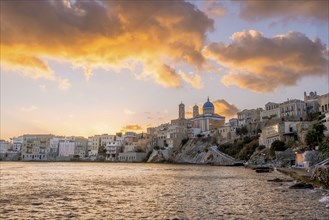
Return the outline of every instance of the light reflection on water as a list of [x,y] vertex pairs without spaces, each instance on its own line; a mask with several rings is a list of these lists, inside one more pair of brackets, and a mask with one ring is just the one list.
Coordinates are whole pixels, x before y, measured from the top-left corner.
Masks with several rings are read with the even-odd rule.
[[279,183],[267,182],[268,179],[278,178],[288,178],[277,172],[258,174],[251,170],[238,167],[225,167],[185,165],[104,163],[43,163],[1,162],[0,197],[0,219],[7,219],[57,219],[69,218],[76,219],[217,219],[329,219],[329,211],[323,203],[319,203],[319,199],[329,193],[321,190],[292,190],[287,188],[293,183]]

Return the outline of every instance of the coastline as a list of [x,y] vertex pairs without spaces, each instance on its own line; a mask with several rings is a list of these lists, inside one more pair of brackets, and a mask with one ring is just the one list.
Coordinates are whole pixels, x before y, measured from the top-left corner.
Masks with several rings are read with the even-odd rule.
[[[5,160],[1,160],[0,162],[25,162],[29,163],[33,162],[50,163],[60,163],[64,162],[73,163],[114,163],[118,164],[122,163],[137,164],[164,164],[187,165],[209,166],[213,166],[242,167],[239,165],[220,165],[213,163],[189,163],[187,162],[183,163],[171,162],[173,161],[167,162],[147,162],[143,161],[143,162],[120,161],[113,161],[91,160],[72,160],[68,161],[63,160],[63,161],[58,160],[52,161],[17,161]],[[312,177],[311,173],[307,172],[307,170],[299,168],[295,168],[289,167],[291,168],[275,168],[277,171],[281,173],[294,179],[294,180],[308,184],[310,184],[315,188],[320,188],[324,189],[329,190],[329,187]],[[246,168],[255,170],[256,166],[243,166]]]
[[317,181],[314,177],[313,179],[311,173],[307,172],[307,170],[299,168],[277,168],[277,172],[278,171],[286,175],[291,177],[296,180],[307,184],[311,184],[312,186],[316,188],[329,189],[328,185],[327,187],[324,183]]

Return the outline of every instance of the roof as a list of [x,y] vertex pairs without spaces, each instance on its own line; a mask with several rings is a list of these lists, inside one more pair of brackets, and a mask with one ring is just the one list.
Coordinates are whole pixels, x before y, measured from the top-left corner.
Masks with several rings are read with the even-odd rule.
[[204,103],[203,108],[214,108],[214,107],[213,103],[209,101],[209,97],[208,96],[207,102]]

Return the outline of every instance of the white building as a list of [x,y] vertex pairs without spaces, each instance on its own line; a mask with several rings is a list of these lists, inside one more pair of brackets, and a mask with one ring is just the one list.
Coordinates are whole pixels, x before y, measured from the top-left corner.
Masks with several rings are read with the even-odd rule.
[[301,120],[305,119],[306,115],[307,115],[306,110],[306,104],[304,101],[295,99],[289,100],[288,98],[288,100],[284,102],[279,105],[280,111],[280,116],[281,118],[285,118],[287,120]]
[[237,113],[238,117],[238,121],[239,127],[241,127],[246,126],[251,123],[258,123],[260,120],[260,112],[264,110],[262,108],[258,108],[256,109],[245,109],[242,111]]
[[76,143],[75,142],[74,137],[66,137],[66,138],[59,141],[59,147],[58,156],[61,157],[73,157],[75,152],[75,147]]
[[19,152],[13,150],[13,146],[12,142],[7,141],[3,140],[0,140],[0,159],[3,160],[9,160],[7,161],[18,160],[19,158]]
[[266,121],[272,119],[276,119],[280,118],[280,110],[279,105],[281,104],[270,102],[269,102],[265,105],[265,109],[264,111],[260,111],[260,120],[261,122]]
[[82,158],[86,157],[87,153],[87,145],[88,141],[86,138],[82,137],[77,137],[71,136],[73,137],[66,137],[62,139],[60,139],[59,144],[58,156],[60,157],[73,158],[73,157]]
[[100,136],[100,144],[101,146],[105,146],[109,144],[109,143],[114,141],[116,140],[116,136],[115,135],[103,134],[101,135]]
[[281,128],[280,127],[280,122],[278,121],[272,121],[268,123],[267,124],[267,125],[263,127],[262,132],[260,135],[259,140],[259,145],[264,145],[268,148],[270,148],[272,143],[277,140],[283,141],[283,137],[280,132]]
[[9,142],[4,140],[0,140],[0,154],[4,154],[11,150],[12,148],[12,144]]
[[231,118],[229,121],[230,126],[234,128],[238,127],[238,119],[236,118]]
[[230,137],[232,130],[231,126],[229,124],[225,124],[225,125],[218,127],[217,130],[221,138],[221,140],[225,140],[230,139]]
[[93,138],[91,135],[89,138],[88,136],[87,147],[87,154],[91,159],[91,157],[95,157],[96,159],[97,153],[97,151],[96,154],[93,155],[93,153],[96,153],[94,152],[92,152],[93,146]]
[[13,140],[13,151],[16,152],[21,152],[23,143],[23,136],[18,136],[20,137],[14,137]]
[[298,140],[302,142],[305,134],[304,133],[305,127],[309,127],[311,123],[310,122],[296,121],[281,121],[279,118],[278,120],[268,121],[266,125],[264,127],[261,134],[260,135],[259,141],[259,145],[264,145],[268,148],[270,148],[272,143],[277,140],[282,141],[287,143],[290,141],[294,141]]
[[23,135],[23,142],[22,146],[21,155],[22,160],[48,160],[48,155],[50,144],[50,140],[55,136],[50,134],[43,135],[45,134],[39,134],[37,135]]
[[325,94],[320,96],[320,111],[321,113],[325,113],[329,112],[329,93]]
[[209,96],[207,100],[203,105],[203,114],[199,114],[197,106],[194,106],[193,111],[193,113],[194,117],[190,119],[194,128],[200,128],[202,133],[203,132],[207,132],[215,129],[221,126],[225,123],[225,117],[219,115],[215,113],[215,108],[212,102],[210,102],[209,98]]
[[126,162],[141,162],[145,159],[147,155],[146,153],[136,152],[128,152],[124,153],[119,153],[119,157],[118,155],[119,161]]
[[316,94],[318,93],[315,90],[314,92],[310,92],[308,96],[306,92],[304,92],[304,101],[306,104],[306,109],[307,113],[315,113],[319,112],[320,102],[320,96]]
[[130,143],[126,143],[124,146],[124,151],[122,152],[134,152],[136,151],[138,147],[137,142],[128,142]]
[[261,127],[260,120],[260,114],[263,110],[262,108],[259,108],[255,109],[250,109],[248,110],[246,109],[242,111],[237,113],[238,117],[238,127],[246,127],[250,135],[251,134],[256,135],[259,131]]
[[63,137],[54,137],[50,139],[49,143],[49,147],[48,156],[51,157],[56,158],[58,156],[59,148],[59,144],[60,140],[62,140],[65,138]]
[[119,153],[123,152],[122,151],[122,146],[120,145],[107,145],[106,148],[106,160],[113,161],[117,161],[118,159]]
[[74,154],[77,158],[79,155],[79,158],[84,158],[89,155],[87,155],[87,151],[88,139],[87,139],[83,137],[74,137],[75,143],[75,149]]

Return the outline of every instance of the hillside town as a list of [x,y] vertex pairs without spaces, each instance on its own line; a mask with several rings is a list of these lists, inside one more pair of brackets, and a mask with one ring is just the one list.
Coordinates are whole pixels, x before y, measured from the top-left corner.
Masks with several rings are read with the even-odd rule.
[[[262,107],[254,109],[245,109],[237,113],[237,118],[232,118],[227,121],[225,117],[215,113],[215,108],[209,97],[203,105],[201,112],[196,104],[193,108],[193,117],[188,119],[185,115],[185,106],[182,101],[178,107],[178,118],[156,127],[147,128],[147,132],[138,133],[130,131],[123,133],[94,135],[87,138],[76,136],[58,136],[51,134],[27,134],[0,141],[0,160],[40,161],[101,161],[124,162],[158,162],[174,158],[184,145],[198,145],[194,153],[197,158],[202,153],[210,151],[224,151],[226,157],[237,157],[244,161],[252,159],[256,151],[256,147],[245,156],[232,153],[229,148],[240,140],[253,140],[259,152],[271,149],[274,143],[282,143],[291,150],[292,157],[287,161],[297,166],[309,166],[306,154],[317,149],[322,140],[315,144],[310,142],[308,137],[315,125],[319,124],[323,125],[321,137],[329,137],[329,93],[320,95],[315,92],[304,93],[304,100],[288,99],[280,103],[268,102]],[[198,163],[198,160],[172,160],[170,162],[177,162]],[[162,160],[154,159],[156,155],[158,159],[161,153]],[[201,137],[206,141],[198,142]],[[206,143],[200,147],[200,143]],[[215,150],[214,146],[219,146]],[[265,156],[262,161],[266,160]],[[210,161],[203,159],[202,161]]]

